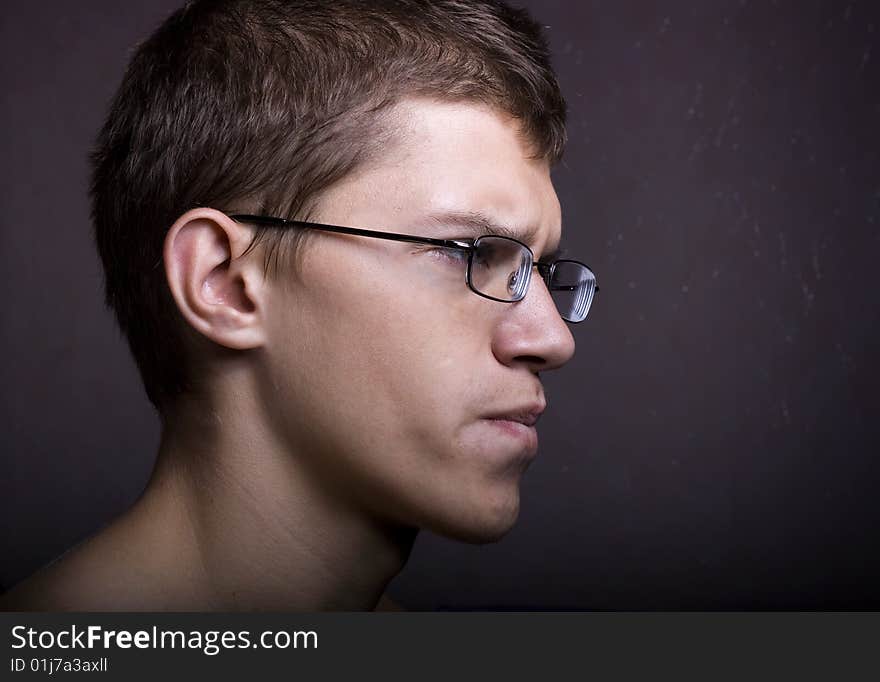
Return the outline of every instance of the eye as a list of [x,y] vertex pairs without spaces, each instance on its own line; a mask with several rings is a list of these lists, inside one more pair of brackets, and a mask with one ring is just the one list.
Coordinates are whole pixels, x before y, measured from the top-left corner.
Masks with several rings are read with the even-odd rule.
[[438,247],[429,249],[428,252],[442,261],[444,261],[456,265],[466,264],[468,259],[468,252],[462,249],[458,249],[446,247]]
[[497,247],[488,240],[483,240],[479,245],[474,254],[473,262],[475,266],[479,266],[485,268],[491,268],[498,260],[499,256]]

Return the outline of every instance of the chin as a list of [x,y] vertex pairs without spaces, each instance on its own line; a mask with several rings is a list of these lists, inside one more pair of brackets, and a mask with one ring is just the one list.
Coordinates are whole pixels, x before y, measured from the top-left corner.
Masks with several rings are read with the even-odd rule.
[[428,525],[425,529],[447,538],[472,544],[486,544],[499,541],[514,527],[519,513],[519,497],[518,492],[509,498],[500,500],[481,500],[485,505],[462,504],[456,511]]

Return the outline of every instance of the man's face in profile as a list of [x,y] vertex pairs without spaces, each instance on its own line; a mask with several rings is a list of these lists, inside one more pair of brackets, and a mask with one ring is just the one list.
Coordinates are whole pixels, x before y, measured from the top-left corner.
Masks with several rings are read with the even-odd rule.
[[[574,340],[536,271],[524,300],[514,303],[495,302],[474,294],[465,283],[466,254],[431,246],[312,231],[305,242],[295,271],[284,274],[272,294],[261,396],[291,450],[328,491],[343,492],[355,512],[472,541],[495,540],[510,529],[518,514],[520,477],[537,451],[535,429],[514,422],[540,412],[546,403],[538,373],[562,366],[574,353]],[[449,214],[480,214],[532,248],[536,261],[558,247],[561,234],[560,207],[545,160],[533,160],[515,122],[480,105],[410,98],[397,107],[401,132],[375,161],[326,190],[311,218],[317,222],[441,238],[473,238],[488,232],[469,227]]]

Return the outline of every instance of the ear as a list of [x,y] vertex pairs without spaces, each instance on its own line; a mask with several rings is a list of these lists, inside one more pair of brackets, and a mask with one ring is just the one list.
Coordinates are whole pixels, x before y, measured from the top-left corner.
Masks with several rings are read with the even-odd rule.
[[238,223],[219,211],[208,208],[196,208],[182,215],[169,230],[164,243],[164,262],[168,284],[181,314],[194,329],[218,344],[233,349],[249,349],[261,346],[265,340],[264,324],[266,283],[262,268],[255,258],[241,258],[253,238],[252,228]]

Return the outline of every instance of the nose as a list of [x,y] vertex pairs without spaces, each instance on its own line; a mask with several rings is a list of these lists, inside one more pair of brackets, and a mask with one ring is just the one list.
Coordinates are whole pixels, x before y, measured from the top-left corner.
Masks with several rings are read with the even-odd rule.
[[506,309],[502,309],[493,334],[493,352],[500,363],[511,366],[518,364],[526,365],[534,372],[547,371],[561,367],[571,359],[575,350],[575,342],[567,323],[561,317],[543,278],[533,270],[526,296],[519,302],[504,304]]

